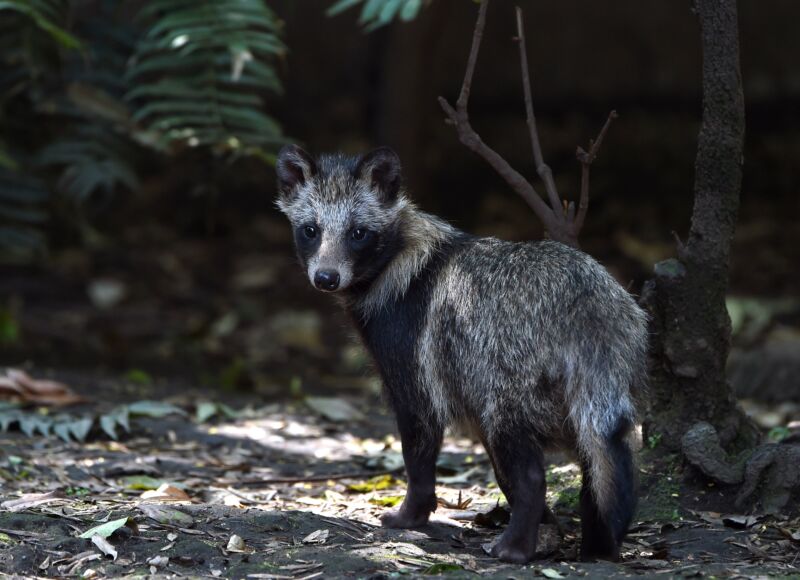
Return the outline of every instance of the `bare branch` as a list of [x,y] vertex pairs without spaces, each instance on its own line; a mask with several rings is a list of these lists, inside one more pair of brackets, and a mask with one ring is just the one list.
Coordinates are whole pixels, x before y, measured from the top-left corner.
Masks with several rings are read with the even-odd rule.
[[569,240],[567,234],[555,211],[551,210],[538,194],[533,187],[521,174],[511,167],[505,159],[483,142],[478,134],[471,126],[468,113],[468,104],[472,81],[485,25],[487,7],[490,0],[482,0],[473,35],[472,43],[460,94],[455,109],[443,97],[439,97],[439,103],[449,120],[456,128],[460,141],[471,150],[484,158],[509,186],[525,200],[542,222],[549,235],[554,239],[573,245],[577,244],[577,240]]
[[578,207],[572,202],[562,201],[555,184],[551,169],[544,161],[535,118],[526,49],[522,12],[520,8],[516,8],[517,40],[519,46],[526,117],[537,173],[543,181],[548,195],[549,205],[536,191],[531,183],[517,171],[500,155],[483,141],[470,124],[468,106],[472,83],[484,30],[489,0],[481,0],[464,78],[455,109],[443,96],[438,99],[449,123],[454,124],[461,143],[480,156],[503,178],[510,187],[526,201],[540,220],[550,238],[574,247],[578,247],[578,235],[583,224],[588,206],[588,191],[589,169],[612,119],[616,117],[616,112],[612,111],[595,142],[590,142],[589,153],[578,147],[578,158],[582,165],[581,195]]
[[590,166],[596,157],[603,140],[609,128],[612,121],[618,117],[617,112],[613,109],[609,114],[607,119],[595,140],[590,142],[588,152],[579,146],[576,152],[576,156],[582,167],[581,176],[581,182],[579,203],[577,215],[574,222],[575,233],[576,237],[583,225],[588,210],[589,198],[589,188]]
[[554,212],[560,211],[561,199],[556,187],[550,167],[544,161],[533,108],[532,95],[522,14],[521,8],[516,6],[517,41],[519,46],[521,70],[521,74],[526,112],[526,121],[532,146],[537,173],[543,181],[548,194],[550,205]]
[[459,111],[462,110],[466,111],[469,99],[473,77],[479,52],[486,20],[486,14],[488,6],[488,0],[483,0],[480,5],[478,18],[474,29],[472,43],[462,86],[456,105]]

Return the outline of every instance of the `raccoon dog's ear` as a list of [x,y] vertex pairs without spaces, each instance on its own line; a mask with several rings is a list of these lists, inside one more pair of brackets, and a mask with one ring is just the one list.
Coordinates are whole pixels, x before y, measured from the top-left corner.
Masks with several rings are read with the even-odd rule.
[[276,168],[278,179],[278,186],[279,192],[282,197],[292,197],[297,188],[313,177],[317,171],[316,165],[314,161],[308,153],[298,146],[293,144],[282,147],[278,155]]
[[359,162],[355,173],[357,178],[368,181],[381,195],[384,202],[391,203],[396,199],[401,183],[401,166],[399,158],[393,150],[387,147],[380,147],[364,155]]

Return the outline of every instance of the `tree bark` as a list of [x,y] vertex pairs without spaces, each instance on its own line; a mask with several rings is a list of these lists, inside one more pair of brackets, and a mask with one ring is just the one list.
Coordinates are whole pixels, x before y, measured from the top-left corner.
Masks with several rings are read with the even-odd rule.
[[730,344],[731,327],[725,301],[728,284],[729,254],[739,207],[745,118],[739,59],[738,26],[736,0],[696,0],[695,7],[701,28],[703,108],[695,168],[694,204],[688,240],[685,245],[678,243],[678,257],[656,264],[654,277],[645,285],[642,300],[652,316],[652,364],[651,375],[652,409],[645,424],[645,437],[655,436],[670,449],[680,449],[682,435],[697,421],[706,421],[716,428],[723,446],[748,446],[755,443],[756,430],[737,405],[725,373]]

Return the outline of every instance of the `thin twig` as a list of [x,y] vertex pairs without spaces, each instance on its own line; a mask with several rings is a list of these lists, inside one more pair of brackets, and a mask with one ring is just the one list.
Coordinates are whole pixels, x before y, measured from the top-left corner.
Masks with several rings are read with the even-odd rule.
[[295,477],[275,478],[266,478],[262,479],[256,478],[250,478],[237,481],[237,485],[257,485],[262,484],[266,485],[273,484],[312,482],[318,482],[331,480],[352,479],[365,479],[385,475],[390,475],[401,471],[402,467],[390,470],[363,472],[356,472],[324,475],[315,475]]
[[456,105],[459,111],[463,110],[466,111],[469,99],[473,77],[479,52],[486,20],[486,13],[488,6],[488,0],[483,0],[480,5],[478,18],[473,33],[473,38],[464,79],[460,93]]
[[550,167],[544,161],[534,113],[526,44],[521,7],[516,6],[517,41],[519,46],[521,73],[526,113],[526,121],[532,146],[536,171],[544,183],[548,194],[550,205],[555,213],[561,210],[561,199],[556,187]]
[[589,168],[595,157],[611,122],[616,116],[616,112],[612,111],[595,141],[590,142],[589,151],[578,148],[577,156],[582,165],[581,190],[577,210],[574,202],[563,201],[558,193],[551,169],[544,161],[534,113],[523,21],[521,8],[516,8],[517,41],[519,45],[521,71],[527,124],[537,172],[544,183],[548,196],[549,206],[536,191],[531,183],[517,171],[500,155],[484,142],[470,124],[468,106],[472,83],[484,30],[489,0],[481,0],[462,86],[455,108],[441,95],[438,100],[450,124],[454,125],[461,143],[484,159],[506,182],[509,186],[527,202],[542,223],[547,235],[553,239],[574,247],[578,247],[578,235],[583,225],[588,208]]
[[471,150],[481,156],[507,183],[515,191],[526,201],[540,219],[553,238],[568,243],[559,236],[559,229],[553,213],[544,202],[529,182],[518,172],[510,166],[506,160],[482,141],[480,137],[471,126],[467,109],[472,82],[486,19],[486,13],[489,0],[482,0],[479,10],[464,78],[455,110],[443,96],[437,100],[450,121],[456,128],[460,141]]
[[589,196],[589,186],[590,166],[595,159],[604,138],[609,128],[612,121],[618,117],[617,112],[613,109],[609,114],[604,124],[597,137],[594,141],[590,141],[588,153],[580,145],[576,152],[576,156],[582,167],[579,205],[577,215],[575,219],[574,226],[577,234],[582,228],[588,210]]

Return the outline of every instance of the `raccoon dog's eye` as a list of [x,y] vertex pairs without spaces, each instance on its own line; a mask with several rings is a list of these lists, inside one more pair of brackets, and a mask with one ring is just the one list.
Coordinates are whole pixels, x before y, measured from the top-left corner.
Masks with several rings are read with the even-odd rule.
[[366,237],[368,232],[366,229],[362,228],[357,228],[352,231],[352,238],[357,241],[363,241]]
[[317,235],[317,228],[313,226],[305,226],[303,230],[305,236],[309,239],[314,239]]

